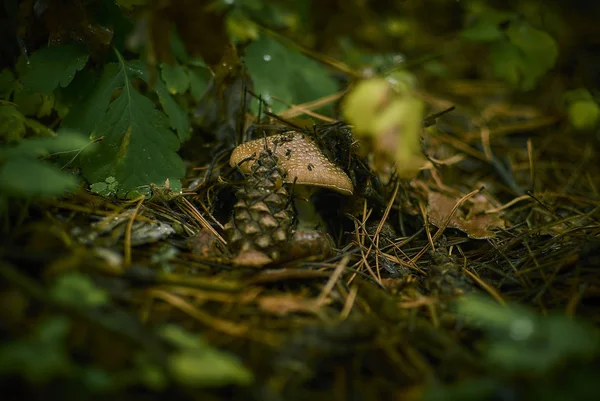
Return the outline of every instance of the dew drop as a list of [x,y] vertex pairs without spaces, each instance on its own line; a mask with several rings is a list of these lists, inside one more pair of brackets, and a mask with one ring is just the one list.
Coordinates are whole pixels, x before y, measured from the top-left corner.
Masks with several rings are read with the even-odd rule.
[[266,54],[263,57],[264,61],[268,61],[266,62],[270,61],[272,57],[270,56],[272,55]]

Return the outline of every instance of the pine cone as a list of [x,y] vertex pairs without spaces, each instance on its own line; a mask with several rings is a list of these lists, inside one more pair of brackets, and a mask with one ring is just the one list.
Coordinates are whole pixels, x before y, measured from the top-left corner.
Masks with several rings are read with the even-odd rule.
[[237,202],[234,207],[233,214],[230,220],[225,226],[225,230],[231,250],[237,253],[233,263],[240,265],[259,267],[279,259],[282,247],[291,236],[293,216],[293,211],[290,200],[290,196],[283,184],[285,173],[278,165],[278,159],[270,150],[263,150],[252,167],[251,172],[246,178],[245,185],[236,192]]

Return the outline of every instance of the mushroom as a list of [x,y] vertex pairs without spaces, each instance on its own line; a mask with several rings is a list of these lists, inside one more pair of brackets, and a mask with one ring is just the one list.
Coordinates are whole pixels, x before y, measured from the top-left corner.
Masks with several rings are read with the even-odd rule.
[[322,220],[309,198],[318,187],[327,188],[344,195],[352,195],[354,188],[352,182],[346,173],[338,166],[327,158],[315,142],[305,134],[293,131],[254,140],[244,143],[235,148],[230,157],[230,163],[232,167],[237,166],[243,173],[247,174],[251,172],[251,168],[255,161],[255,156],[266,148],[273,152],[278,158],[279,166],[287,173],[283,181],[294,185],[294,205],[297,212],[297,232],[306,230],[313,231],[323,224]]
[[234,168],[237,164],[243,173],[248,174],[254,162],[250,156],[258,154],[267,147],[278,157],[280,166],[286,171],[287,175],[284,182],[299,185],[305,185],[329,188],[346,195],[353,195],[353,185],[349,177],[342,169],[327,158],[313,140],[306,135],[298,132],[291,131],[286,133],[272,136],[262,139],[253,140],[242,144],[235,148],[230,157],[230,165]]

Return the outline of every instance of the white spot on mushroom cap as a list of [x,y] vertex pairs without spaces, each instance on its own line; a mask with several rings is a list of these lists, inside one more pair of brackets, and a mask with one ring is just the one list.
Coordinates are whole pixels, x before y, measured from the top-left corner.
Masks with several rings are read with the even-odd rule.
[[[353,192],[353,185],[349,177],[342,169],[327,158],[312,139],[305,135],[297,132],[288,132],[284,134],[270,136],[266,138],[266,146],[278,157],[280,166],[287,172],[285,183],[293,183],[296,179],[296,184],[311,185],[332,189],[350,196]],[[235,148],[230,158],[230,166],[238,164],[242,172],[249,173],[255,160],[250,160],[240,163],[254,154],[258,157],[265,148],[265,139],[257,139],[242,144]]]

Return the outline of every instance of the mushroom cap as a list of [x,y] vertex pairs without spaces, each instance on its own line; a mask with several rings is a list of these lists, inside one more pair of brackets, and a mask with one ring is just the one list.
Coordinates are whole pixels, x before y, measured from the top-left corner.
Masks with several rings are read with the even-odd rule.
[[349,196],[353,193],[353,185],[347,174],[338,166],[329,160],[313,140],[306,135],[295,131],[285,133],[254,140],[241,144],[233,150],[229,161],[232,167],[238,165],[242,172],[249,174],[256,158],[248,160],[253,154],[257,156],[265,150],[265,139],[267,148],[272,151],[274,155],[278,157],[279,166],[287,172],[284,182],[316,186],[332,189]]

